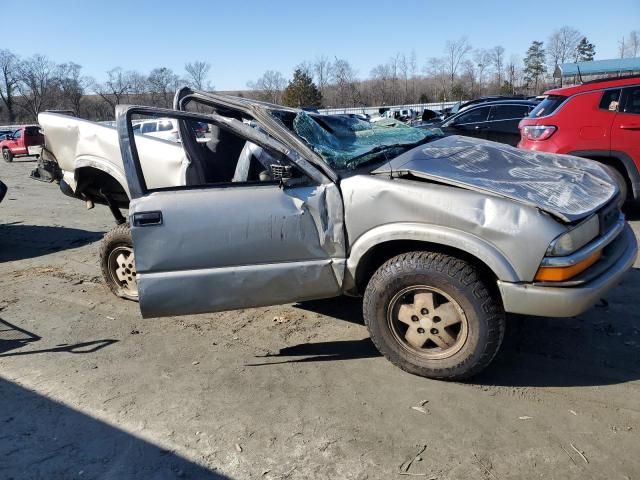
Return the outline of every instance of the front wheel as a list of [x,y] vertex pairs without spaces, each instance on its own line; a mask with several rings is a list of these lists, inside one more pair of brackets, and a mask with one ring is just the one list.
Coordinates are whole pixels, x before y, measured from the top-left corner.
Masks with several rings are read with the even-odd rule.
[[127,299],[137,301],[138,299],[138,289],[137,285],[135,260],[129,224],[125,223],[115,227],[106,234],[102,241],[100,251],[100,258],[102,274],[107,285],[116,296]]
[[387,359],[404,370],[417,375],[438,379],[458,380],[471,377],[487,367],[498,351],[505,332],[505,314],[499,299],[482,277],[477,268],[465,261],[448,255],[430,252],[412,252],[394,257],[381,266],[372,277],[365,291],[363,305],[364,318],[374,344]]
[[5,162],[11,163],[12,162],[14,157],[11,151],[7,148],[3,148],[2,151],[2,156]]

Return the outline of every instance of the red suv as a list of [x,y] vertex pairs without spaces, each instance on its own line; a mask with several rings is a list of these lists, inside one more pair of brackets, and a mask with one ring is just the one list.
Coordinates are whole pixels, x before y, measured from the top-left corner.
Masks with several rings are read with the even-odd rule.
[[12,162],[14,157],[27,155],[38,154],[32,148],[30,152],[30,147],[37,147],[44,144],[44,138],[38,126],[25,126],[17,129],[10,134],[2,136],[4,137],[0,142],[0,149],[3,159],[7,162]]
[[528,116],[519,123],[521,138],[518,147],[531,150],[574,155],[593,159],[614,168],[614,174],[617,178],[626,197],[640,200],[640,75],[589,81],[580,85],[556,89],[545,92],[546,97]]

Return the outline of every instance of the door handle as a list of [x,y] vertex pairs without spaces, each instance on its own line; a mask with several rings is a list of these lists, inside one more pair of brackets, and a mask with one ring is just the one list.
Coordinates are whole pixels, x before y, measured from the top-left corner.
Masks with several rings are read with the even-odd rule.
[[138,212],[133,214],[133,225],[137,227],[153,226],[157,226],[162,225],[163,221],[162,212],[160,211],[151,211],[149,212]]
[[621,129],[632,130],[640,130],[640,124],[621,124],[619,128]]

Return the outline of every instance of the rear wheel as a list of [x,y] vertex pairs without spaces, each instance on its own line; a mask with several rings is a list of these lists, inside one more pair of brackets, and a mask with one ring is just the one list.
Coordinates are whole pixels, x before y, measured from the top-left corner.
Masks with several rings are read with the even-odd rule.
[[365,291],[363,305],[364,318],[373,341],[382,354],[394,364],[411,373],[430,378],[445,379],[463,379],[479,373],[490,363],[499,349],[505,331],[505,315],[499,300],[474,266],[460,259],[443,254],[428,252],[413,252],[394,257],[377,270],[371,279]]
[[4,160],[4,161],[9,163],[12,162],[14,157],[11,151],[7,148],[3,148],[2,151],[2,156]]
[[135,259],[129,224],[125,223],[117,226],[108,232],[103,238],[100,250],[100,258],[103,277],[110,289],[116,296],[127,299],[137,301],[138,299],[138,290],[137,285]]

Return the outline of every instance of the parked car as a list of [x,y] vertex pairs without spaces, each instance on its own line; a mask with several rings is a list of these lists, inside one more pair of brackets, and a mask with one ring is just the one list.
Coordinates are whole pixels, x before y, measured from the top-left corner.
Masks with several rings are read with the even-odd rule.
[[503,100],[491,102],[484,102],[470,107],[439,122],[425,123],[418,126],[430,128],[436,127],[442,129],[446,134],[461,135],[489,140],[516,146],[520,139],[519,122],[530,113],[537,103],[526,100]]
[[473,106],[490,102],[510,100],[524,100],[537,101],[535,97],[527,97],[523,95],[493,95],[491,96],[486,96],[463,102],[459,101],[452,106],[444,109],[443,113],[446,118],[461,112]]
[[387,109],[378,116],[371,118],[370,121],[374,123],[387,119],[394,119],[403,122],[408,122],[417,118],[417,114],[414,109],[409,108],[407,109],[403,109],[393,110]]
[[[110,178],[110,191],[119,187],[129,199],[129,223],[120,224],[105,236],[100,250],[104,278],[114,293],[125,298],[138,298],[143,317],[183,315],[350,295],[363,296],[363,316],[374,344],[391,362],[412,373],[434,378],[457,379],[473,376],[487,366],[498,351],[505,329],[505,312],[558,317],[577,315],[603,297],[632,265],[637,255],[636,238],[619,210],[617,184],[603,167],[586,159],[529,152],[500,144],[459,136],[442,137],[437,130],[380,127],[353,117],[310,114],[301,110],[183,88],[176,95],[173,110],[120,105],[116,110],[117,130],[59,114],[40,114],[47,146],[66,178],[75,182],[68,192],[84,199],[102,189],[83,190],[93,177]],[[178,121],[183,143],[176,145],[131,133],[131,118],[136,115],[160,116]],[[211,125],[211,139],[205,143],[198,142],[191,128],[194,121]],[[213,114],[192,113],[194,103],[213,108]]]
[[568,154],[589,158],[611,167],[624,191],[625,198],[640,200],[640,75],[621,78],[612,78],[586,82],[580,85],[556,89],[545,92],[547,96],[531,113],[528,117],[520,122],[521,139],[518,147],[529,150]]
[[160,118],[156,119],[153,119],[137,122],[133,124],[133,129],[134,133],[138,133],[149,136],[175,142],[179,142],[180,140],[178,125],[175,120],[166,118]]
[[421,114],[420,121],[425,122],[439,122],[445,120],[445,114],[440,111],[436,111],[431,109],[425,108]]
[[6,195],[7,189],[6,185],[1,181],[0,182],[0,201],[1,203],[5,196]]
[[12,162],[14,157],[30,155],[37,155],[41,146],[44,142],[44,138],[38,126],[24,126],[17,129],[0,141],[0,147],[3,159],[7,162]]

